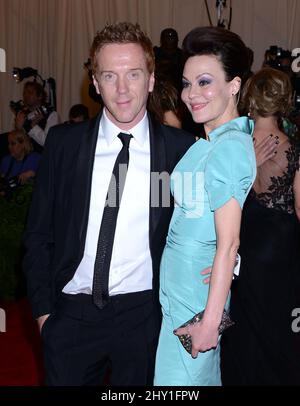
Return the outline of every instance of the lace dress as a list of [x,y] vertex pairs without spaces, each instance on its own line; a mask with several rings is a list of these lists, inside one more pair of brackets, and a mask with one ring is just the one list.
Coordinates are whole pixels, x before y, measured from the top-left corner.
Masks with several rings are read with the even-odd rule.
[[293,309],[300,309],[300,253],[299,222],[295,214],[293,188],[296,171],[299,171],[299,160],[300,150],[299,145],[289,140],[279,146],[276,157],[268,161],[258,169],[256,180],[245,204],[242,217],[240,253],[242,259],[239,279],[233,282],[230,309],[232,318],[236,321],[236,325],[224,333],[221,344],[222,353],[221,358],[222,381],[224,385],[300,385],[300,332],[293,331]]

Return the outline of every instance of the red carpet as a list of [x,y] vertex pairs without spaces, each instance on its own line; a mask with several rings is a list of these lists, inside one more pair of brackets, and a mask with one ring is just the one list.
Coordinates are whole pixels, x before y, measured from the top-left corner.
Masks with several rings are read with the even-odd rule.
[[32,319],[30,307],[26,299],[22,299],[16,302],[6,303],[0,303],[0,308],[4,309],[6,313],[6,332],[0,332],[0,386],[36,386],[43,385],[43,374],[42,359],[41,342],[36,322]]

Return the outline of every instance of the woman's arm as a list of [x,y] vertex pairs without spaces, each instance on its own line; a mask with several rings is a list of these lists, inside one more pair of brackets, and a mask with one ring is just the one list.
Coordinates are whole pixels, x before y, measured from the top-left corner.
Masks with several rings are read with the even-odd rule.
[[218,329],[231,284],[237,251],[239,247],[239,238],[241,218],[241,207],[236,199],[231,198],[228,202],[215,211],[215,223],[217,238],[217,248],[212,270],[209,293],[206,307],[202,321],[186,328],[176,330],[176,335],[189,334],[192,336],[192,357],[197,357],[199,350],[201,353],[217,346],[219,333]]
[[239,247],[239,239],[242,209],[236,199],[232,198],[226,204],[215,211],[215,223],[217,238],[217,249],[212,268],[212,272],[210,284],[209,294],[203,320],[213,324],[216,328],[220,324],[224,308],[231,285],[237,252]]

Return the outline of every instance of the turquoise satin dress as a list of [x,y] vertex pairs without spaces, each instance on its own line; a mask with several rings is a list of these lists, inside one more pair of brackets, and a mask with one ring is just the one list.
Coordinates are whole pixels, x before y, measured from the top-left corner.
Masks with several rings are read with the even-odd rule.
[[[215,349],[199,354],[197,359],[193,359],[185,350],[172,331],[206,307],[209,285],[204,285],[201,270],[212,265],[216,250],[216,235],[214,221],[214,212],[234,197],[242,207],[256,176],[256,163],[252,137],[253,122],[245,117],[240,117],[221,126],[209,133],[210,141],[200,139],[189,149],[174,169],[171,179],[171,188],[175,202],[175,206],[161,263],[160,274],[160,301],[162,306],[163,318],[157,353],[154,384],[176,386],[221,385],[220,368],[220,345]],[[225,308],[229,301],[229,296]]]

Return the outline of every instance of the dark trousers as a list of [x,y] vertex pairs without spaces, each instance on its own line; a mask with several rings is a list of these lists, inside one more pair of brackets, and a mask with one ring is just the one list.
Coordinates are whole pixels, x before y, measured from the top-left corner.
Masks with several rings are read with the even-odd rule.
[[159,319],[154,310],[152,291],[146,291],[114,296],[103,310],[98,309],[93,303],[90,295],[81,294],[75,295],[62,294],[53,313],[49,317],[43,326],[41,334],[43,339],[46,376],[46,383],[51,386],[68,385],[74,386],[81,385],[101,385],[108,366],[111,368],[110,385],[122,385],[126,386],[145,385],[153,385],[155,355],[159,332]]

